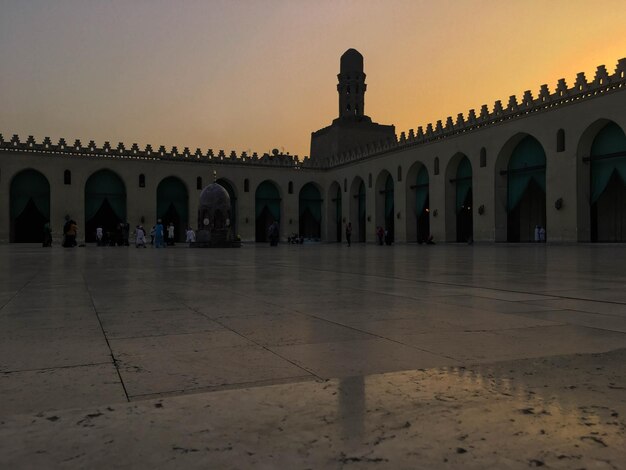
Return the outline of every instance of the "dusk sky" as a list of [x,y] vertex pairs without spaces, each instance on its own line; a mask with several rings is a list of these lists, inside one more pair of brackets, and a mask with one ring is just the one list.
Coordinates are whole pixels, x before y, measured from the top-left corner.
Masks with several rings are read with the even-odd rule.
[[364,56],[368,88],[365,98],[365,113],[381,124],[395,124],[397,133],[441,119],[500,100],[506,105],[509,95],[531,90],[535,96],[543,82],[553,91],[559,77],[572,84],[577,72],[584,71],[590,81],[598,64],[605,64],[612,74],[618,59],[626,56],[626,4],[623,0],[483,1],[359,0],[316,1],[304,0],[0,0],[0,131],[6,140],[12,136],[60,139],[118,143],[201,149],[267,152],[273,148],[308,156],[311,132],[328,125],[337,116],[337,76],[341,54],[348,48],[357,48]]

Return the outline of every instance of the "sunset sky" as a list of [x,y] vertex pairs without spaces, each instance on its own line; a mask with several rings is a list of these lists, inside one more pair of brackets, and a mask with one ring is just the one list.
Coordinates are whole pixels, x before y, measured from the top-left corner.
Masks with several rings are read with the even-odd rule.
[[366,84],[365,113],[378,123],[395,125],[398,133],[486,104],[491,107],[497,98],[506,103],[510,94],[522,95],[528,88],[536,95],[541,84],[547,83],[552,91],[562,76],[571,85],[577,72],[584,71],[591,80],[598,64],[605,64],[612,74],[618,59],[626,56],[626,3],[622,0],[595,2],[584,0],[444,0],[432,1],[410,0],[229,0],[0,0],[0,131],[6,139],[12,135],[74,139],[103,142],[189,148],[266,152],[276,147],[292,154],[309,155],[310,133],[329,124],[338,115],[336,86],[340,55],[348,48],[357,48],[365,57]]

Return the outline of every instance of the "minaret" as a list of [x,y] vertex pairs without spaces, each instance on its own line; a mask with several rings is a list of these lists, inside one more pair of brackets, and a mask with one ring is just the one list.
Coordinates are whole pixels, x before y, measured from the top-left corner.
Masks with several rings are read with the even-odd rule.
[[349,49],[341,56],[340,63],[340,72],[337,77],[339,81],[337,88],[339,95],[339,118],[343,120],[353,118],[362,118],[364,115],[364,96],[366,89],[365,78],[366,76],[363,71],[363,57],[356,49]]

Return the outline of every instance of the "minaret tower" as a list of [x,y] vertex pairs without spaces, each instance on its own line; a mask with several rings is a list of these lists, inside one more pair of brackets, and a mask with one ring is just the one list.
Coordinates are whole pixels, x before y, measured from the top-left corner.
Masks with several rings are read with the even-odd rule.
[[383,125],[375,123],[364,112],[364,96],[366,89],[363,57],[356,49],[348,49],[341,57],[337,89],[339,96],[339,116],[333,120],[331,125],[313,132],[311,136],[311,159],[322,166],[332,158],[353,150],[362,148],[369,143],[396,142],[395,127],[392,125]]
[[362,119],[364,115],[364,96],[366,89],[365,79],[366,75],[363,71],[363,57],[356,49],[349,49],[341,56],[340,63],[340,72],[337,77],[339,82],[337,88],[339,95],[339,118],[343,120],[346,119]]

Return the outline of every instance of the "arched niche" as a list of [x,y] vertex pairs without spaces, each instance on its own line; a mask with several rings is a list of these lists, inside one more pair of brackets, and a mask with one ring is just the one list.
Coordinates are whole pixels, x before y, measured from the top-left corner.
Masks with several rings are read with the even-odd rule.
[[39,171],[32,169],[25,169],[16,174],[11,180],[10,189],[10,241],[14,243],[42,243],[44,225],[50,222],[50,185],[48,179]]

